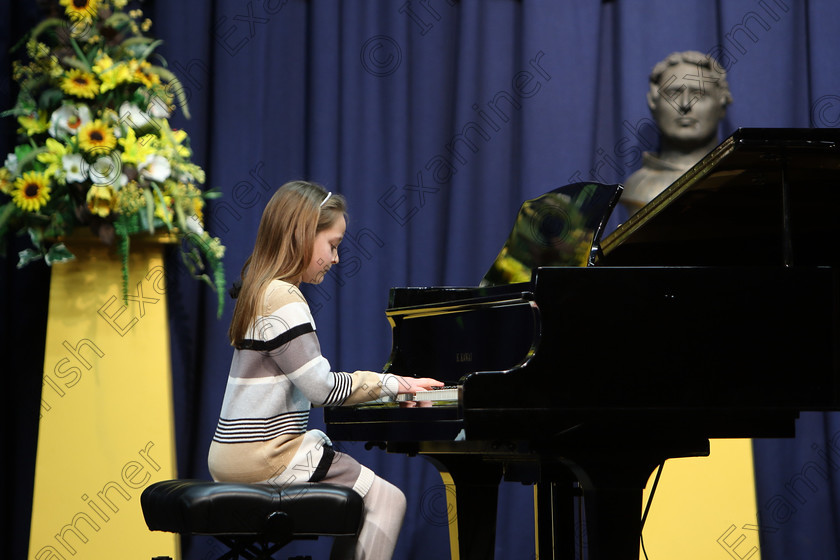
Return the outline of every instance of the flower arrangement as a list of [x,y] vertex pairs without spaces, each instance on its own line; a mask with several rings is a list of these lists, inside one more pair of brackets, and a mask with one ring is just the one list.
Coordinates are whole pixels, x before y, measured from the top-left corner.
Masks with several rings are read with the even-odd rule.
[[107,244],[116,243],[123,262],[123,292],[127,294],[128,258],[131,236],[166,230],[181,242],[182,261],[194,276],[207,282],[218,293],[218,312],[222,310],[225,281],[222,263],[225,247],[202,228],[205,201],[219,194],[198,188],[206,180],[204,171],[191,161],[189,139],[185,131],[171,129],[169,119],[177,102],[189,118],[182,85],[154,52],[161,42],[145,36],[152,24],[139,9],[126,10],[127,0],[60,0],[56,13],[40,22],[17,46],[25,45],[25,59],[13,62],[13,77],[20,89],[15,106],[1,115],[16,117],[21,141],[5,159],[0,174],[0,254],[5,255],[6,232],[28,233],[34,247],[19,252],[18,268],[43,257],[48,265],[75,258],[62,241],[78,226],[87,226]]

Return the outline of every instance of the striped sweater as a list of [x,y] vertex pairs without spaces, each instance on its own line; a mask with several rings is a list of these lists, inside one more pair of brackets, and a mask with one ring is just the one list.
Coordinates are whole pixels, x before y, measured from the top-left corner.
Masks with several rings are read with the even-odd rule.
[[318,430],[306,431],[311,406],[347,405],[392,397],[397,393],[398,379],[391,375],[362,371],[352,373],[332,372],[328,360],[322,356],[313,318],[308,305],[296,286],[275,279],[268,286],[259,315],[250,328],[240,348],[235,348],[219,419],[209,454],[210,473],[219,481],[251,482],[274,481],[282,484],[308,481],[321,460],[324,445],[330,443],[326,435]]

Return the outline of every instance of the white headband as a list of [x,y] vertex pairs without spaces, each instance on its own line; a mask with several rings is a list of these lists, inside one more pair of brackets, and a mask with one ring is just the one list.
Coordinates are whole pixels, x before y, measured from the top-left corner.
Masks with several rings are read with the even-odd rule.
[[323,206],[331,196],[332,194],[333,193],[329,192],[328,193],[324,199],[320,204],[321,207],[324,207]]

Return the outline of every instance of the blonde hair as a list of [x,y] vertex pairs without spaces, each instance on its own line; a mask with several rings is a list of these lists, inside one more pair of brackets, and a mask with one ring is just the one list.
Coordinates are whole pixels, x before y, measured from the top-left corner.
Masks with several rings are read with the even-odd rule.
[[318,184],[305,181],[292,181],[280,186],[267,204],[261,218],[253,251],[244,264],[241,274],[241,285],[229,330],[230,343],[237,347],[241,344],[250,326],[256,319],[259,313],[259,305],[268,284],[276,278],[297,285],[312,258],[315,237],[317,233],[332,226],[338,218],[346,213],[346,202],[341,195],[331,194]]

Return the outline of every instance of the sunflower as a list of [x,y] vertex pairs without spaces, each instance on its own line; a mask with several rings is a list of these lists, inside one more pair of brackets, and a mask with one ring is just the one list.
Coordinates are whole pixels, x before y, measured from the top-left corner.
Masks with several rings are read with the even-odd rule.
[[103,156],[115,148],[117,141],[111,129],[103,123],[99,118],[86,124],[79,130],[78,137],[79,145],[81,149],[87,152],[98,151],[103,151]]
[[160,77],[151,71],[152,65],[147,61],[138,61],[132,58],[128,64],[132,77],[132,81],[141,83],[148,88],[153,88],[155,85],[160,84]]
[[88,73],[78,69],[70,69],[61,82],[61,88],[65,93],[79,97],[93,99],[100,89],[100,85],[93,74]]
[[99,6],[100,0],[60,0],[60,4],[65,7],[66,14],[72,19],[81,19],[90,20],[96,15]]
[[17,206],[26,211],[35,212],[50,200],[50,190],[47,177],[43,173],[32,171],[24,172],[23,176],[16,179],[12,193],[12,199]]

